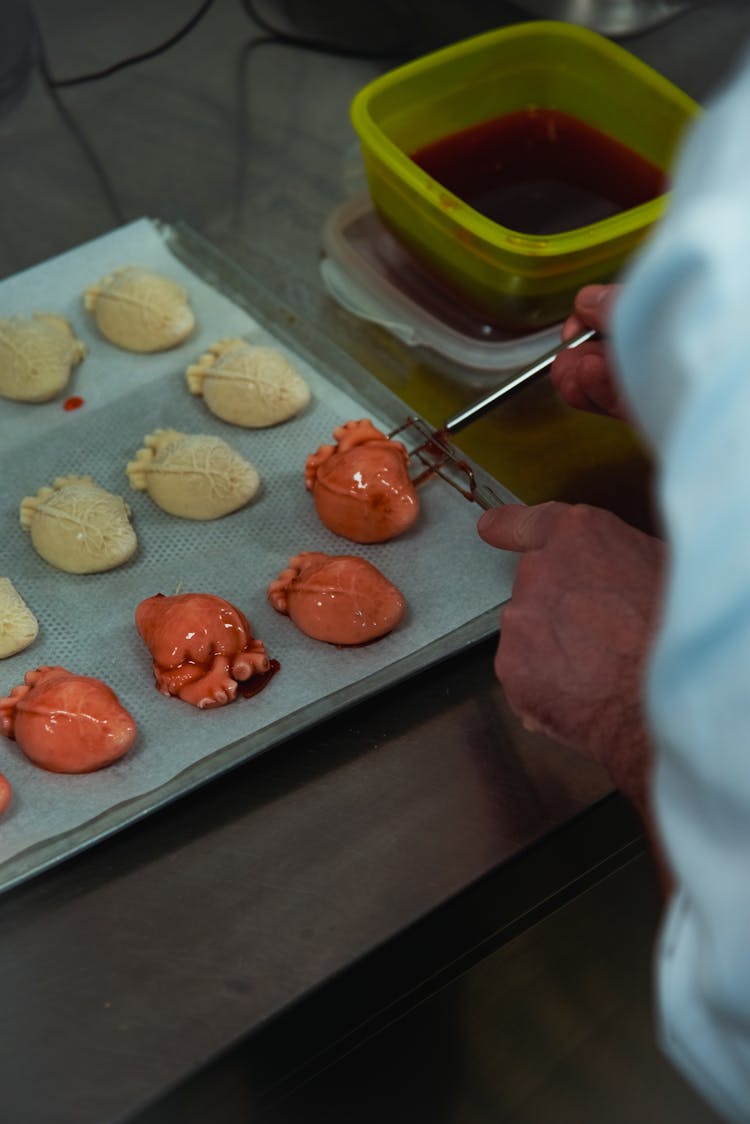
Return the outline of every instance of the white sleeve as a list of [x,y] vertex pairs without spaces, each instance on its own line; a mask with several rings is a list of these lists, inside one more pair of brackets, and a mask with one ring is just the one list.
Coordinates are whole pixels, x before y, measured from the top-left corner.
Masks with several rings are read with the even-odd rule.
[[670,211],[627,276],[613,326],[613,340],[627,398],[657,458],[659,500],[671,556],[666,602],[649,673],[648,708],[657,749],[654,783],[655,815],[677,885],[660,938],[655,966],[663,1047],[687,1077],[727,1119],[750,1122],[750,136],[750,68],[747,64],[700,121],[681,156]]

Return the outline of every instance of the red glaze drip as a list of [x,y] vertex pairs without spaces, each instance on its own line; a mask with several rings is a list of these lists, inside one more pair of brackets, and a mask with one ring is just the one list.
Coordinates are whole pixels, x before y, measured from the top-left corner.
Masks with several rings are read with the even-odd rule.
[[[477,483],[474,471],[468,462],[462,459],[457,459],[454,452],[448,452],[449,436],[445,428],[440,428],[423,446],[424,463],[425,467],[419,476],[415,478],[415,483],[419,484],[428,479],[433,475],[442,475],[468,500],[475,501],[477,493]],[[465,480],[459,484],[459,474],[463,474]]]
[[269,662],[269,667],[266,672],[257,674],[248,682],[238,684],[238,694],[244,698],[250,698],[256,695],[262,691],[281,668],[281,663],[272,657]]
[[72,411],[78,409],[84,405],[84,399],[79,396],[72,396],[67,398],[63,404],[63,409],[66,411]]

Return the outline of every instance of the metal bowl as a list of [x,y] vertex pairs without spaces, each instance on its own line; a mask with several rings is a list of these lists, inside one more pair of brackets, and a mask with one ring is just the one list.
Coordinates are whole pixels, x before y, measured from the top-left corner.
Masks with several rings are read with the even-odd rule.
[[519,6],[530,14],[546,19],[561,20],[578,24],[611,36],[634,34],[656,26],[695,6],[695,0],[622,0],[522,0]]

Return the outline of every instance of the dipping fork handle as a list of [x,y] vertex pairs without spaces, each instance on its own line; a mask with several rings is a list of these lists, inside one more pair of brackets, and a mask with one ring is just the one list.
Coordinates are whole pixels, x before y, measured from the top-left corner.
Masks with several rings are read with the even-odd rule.
[[450,434],[458,432],[470,423],[485,415],[500,401],[510,396],[524,385],[535,379],[545,371],[562,351],[573,348],[593,338],[598,333],[593,329],[587,329],[567,341],[561,342],[507,382],[488,395],[478,400],[445,422],[441,428],[441,432]]

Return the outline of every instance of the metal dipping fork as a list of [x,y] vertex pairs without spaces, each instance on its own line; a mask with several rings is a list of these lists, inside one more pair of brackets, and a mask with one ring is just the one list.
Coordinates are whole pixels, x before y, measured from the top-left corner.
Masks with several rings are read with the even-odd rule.
[[501,505],[503,501],[486,486],[479,483],[471,466],[450,443],[450,437],[487,413],[500,402],[510,397],[517,391],[543,374],[561,352],[576,347],[597,335],[595,329],[587,329],[569,340],[558,344],[495,390],[479,399],[445,421],[439,429],[434,430],[420,418],[411,416],[399,427],[388,434],[389,438],[402,438],[412,431],[422,443],[408,451],[410,458],[415,458],[422,466],[412,481],[418,486],[432,476],[439,476],[467,498],[485,508]]

